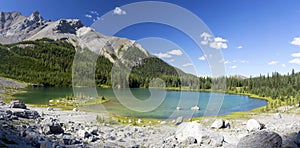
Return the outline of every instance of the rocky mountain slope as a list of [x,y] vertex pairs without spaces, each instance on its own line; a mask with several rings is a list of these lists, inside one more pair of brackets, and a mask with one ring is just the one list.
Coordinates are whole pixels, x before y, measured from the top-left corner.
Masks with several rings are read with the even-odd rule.
[[[70,43],[75,47],[87,48],[92,51],[109,59],[113,64],[118,58],[122,63],[129,62],[133,66],[140,62],[142,59],[150,56],[148,52],[139,44],[135,41],[124,38],[106,36],[102,34],[97,32],[93,29],[89,27],[83,25],[80,20],[76,19],[61,19],[53,22],[44,20],[40,13],[38,11],[34,11],[29,17],[24,16],[19,12],[0,12],[0,44],[7,44],[19,42],[25,40],[35,40],[44,38],[48,38],[56,40],[64,40]],[[134,53],[140,57],[138,58],[133,58],[138,61],[131,61],[134,59],[126,59],[125,53],[120,51],[127,51],[131,49],[137,49]]]

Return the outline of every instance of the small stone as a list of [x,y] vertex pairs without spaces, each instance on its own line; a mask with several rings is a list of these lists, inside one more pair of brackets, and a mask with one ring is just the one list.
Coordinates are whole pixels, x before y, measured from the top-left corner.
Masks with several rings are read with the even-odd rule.
[[90,135],[87,131],[83,130],[78,130],[77,135],[78,133],[78,136],[82,138],[86,138],[90,137]]
[[48,106],[47,111],[54,111],[54,109],[50,107],[49,108]]
[[73,108],[73,112],[78,112],[80,110],[77,108]]
[[26,109],[27,108],[25,104],[19,100],[14,100],[10,102],[10,108],[17,108]]
[[183,117],[181,116],[177,118],[175,122],[176,125],[178,125],[182,123],[183,121]]
[[90,133],[94,135],[98,135],[98,127],[95,126],[90,129]]
[[230,128],[231,127],[231,123],[227,120],[225,120],[224,123],[224,128]]
[[187,138],[183,143],[187,145],[196,144],[197,144],[197,139],[196,139],[193,137],[187,137]]
[[248,120],[246,125],[247,129],[249,132],[254,131],[261,130],[262,128],[262,124],[258,122],[258,121],[254,119],[249,119],[251,120]]
[[224,126],[224,120],[220,119],[216,119],[211,126],[211,128],[218,129],[225,127]]
[[282,117],[280,113],[275,113],[273,116],[274,119],[281,119]]
[[141,118],[140,120],[139,118],[137,121],[138,124],[141,124],[142,122]]
[[160,124],[164,125],[168,122],[165,121],[162,121]]

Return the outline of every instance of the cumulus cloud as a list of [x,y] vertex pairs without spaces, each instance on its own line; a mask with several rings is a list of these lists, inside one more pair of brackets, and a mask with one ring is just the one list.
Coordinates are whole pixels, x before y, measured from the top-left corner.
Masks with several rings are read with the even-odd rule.
[[208,45],[212,48],[217,49],[224,49],[228,48],[227,42],[229,42],[225,39],[220,37],[213,38],[212,35],[206,32],[204,32],[199,36],[203,39],[202,40],[200,43],[203,45]]
[[170,59],[169,62],[174,62],[175,60],[174,59]]
[[172,50],[168,52],[168,53],[172,55],[176,55],[179,56],[183,54],[181,50],[177,49],[176,50]]
[[192,66],[194,64],[190,63],[186,63],[182,65],[183,67]]
[[243,46],[239,46],[236,48],[241,49],[243,48]]
[[300,65],[300,58],[297,58],[290,60],[289,63],[294,64]]
[[277,65],[278,63],[278,61],[272,61],[268,62],[268,65]]
[[300,46],[300,37],[296,37],[292,40],[294,41],[289,42],[294,45]]
[[165,53],[159,52],[161,53],[155,53],[153,54],[159,58],[171,58],[173,56],[169,55],[171,54]]
[[281,67],[285,68],[287,66],[285,64],[281,64]]
[[199,60],[203,61],[207,58],[204,56],[202,56],[198,58]]
[[292,53],[291,56],[297,58],[299,58],[300,56],[300,52],[296,53]]
[[216,37],[213,42],[210,43],[210,47],[216,49],[224,49],[228,48],[227,41],[227,40],[220,37]]
[[235,65],[231,66],[228,68],[232,69],[236,69],[238,67]]
[[119,15],[123,15],[127,14],[127,12],[123,10],[119,7],[115,7],[115,10],[114,8],[113,14]]
[[90,19],[92,18],[92,15],[88,14],[87,14],[84,16]]

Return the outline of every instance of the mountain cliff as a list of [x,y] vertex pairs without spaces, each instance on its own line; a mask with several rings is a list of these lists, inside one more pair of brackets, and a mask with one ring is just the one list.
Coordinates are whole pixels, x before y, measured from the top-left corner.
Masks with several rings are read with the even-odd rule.
[[[45,21],[38,11],[34,11],[30,16],[24,16],[19,12],[0,12],[0,21],[0,43],[5,44],[16,43],[25,40],[35,40],[45,38],[56,40],[64,40],[70,43],[75,47],[87,48],[94,52],[107,58],[113,63],[114,63],[116,59],[120,60],[124,63],[130,63],[132,67],[139,63],[142,59],[150,56],[150,54],[139,44],[132,40],[122,38],[107,36],[97,32],[93,29],[89,27],[83,25],[80,20],[76,19],[61,19],[53,22],[49,21]],[[137,61],[132,61],[132,59],[126,59],[124,55],[121,51],[126,51],[133,48],[135,48],[138,55],[143,57],[135,59]]]

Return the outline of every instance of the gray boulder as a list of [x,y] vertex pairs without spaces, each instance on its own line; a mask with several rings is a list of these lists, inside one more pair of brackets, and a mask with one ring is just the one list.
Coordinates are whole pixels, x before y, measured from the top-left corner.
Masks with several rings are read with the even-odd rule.
[[59,134],[64,133],[64,131],[62,127],[63,125],[63,123],[59,123],[55,120],[57,119],[53,119],[52,118],[48,119],[44,119],[42,123],[43,128],[43,132],[46,134]]
[[189,122],[187,123],[182,123],[182,124],[178,126],[175,136],[178,142],[181,143],[186,143],[187,141],[191,142],[191,137],[195,138],[197,142],[198,146],[209,147],[220,147],[222,146],[224,141],[224,137],[218,133],[207,129],[200,124],[196,122]]
[[262,124],[258,122],[258,121],[254,119],[250,119],[249,121],[248,119],[246,126],[247,126],[247,130],[250,132],[260,130],[263,128]]
[[211,126],[211,128],[218,129],[225,127],[224,124],[224,120],[220,119],[216,119]]
[[177,118],[175,122],[176,125],[178,125],[182,123],[183,121],[183,116],[182,118],[181,116]]
[[237,147],[246,148],[270,148],[281,147],[282,145],[282,139],[279,134],[276,133],[271,131],[262,130],[260,131],[254,132],[242,138],[241,139],[237,145]]
[[224,122],[224,128],[231,128],[231,124],[230,121],[226,120]]
[[95,126],[90,129],[90,133],[94,135],[98,135],[98,128],[99,127]]
[[27,108],[25,104],[19,100],[14,100],[10,102],[10,108],[19,108],[26,109]]
[[296,138],[294,142],[296,143],[299,148],[300,146],[300,131],[299,131]]
[[274,119],[281,119],[282,117],[280,113],[275,113],[273,116]]
[[13,110],[13,115],[21,118],[32,119],[36,119],[40,117],[39,113],[37,111],[31,110],[15,110],[14,112]]
[[90,136],[90,135],[87,131],[83,130],[79,130],[78,129],[77,134],[80,138],[89,138]]

